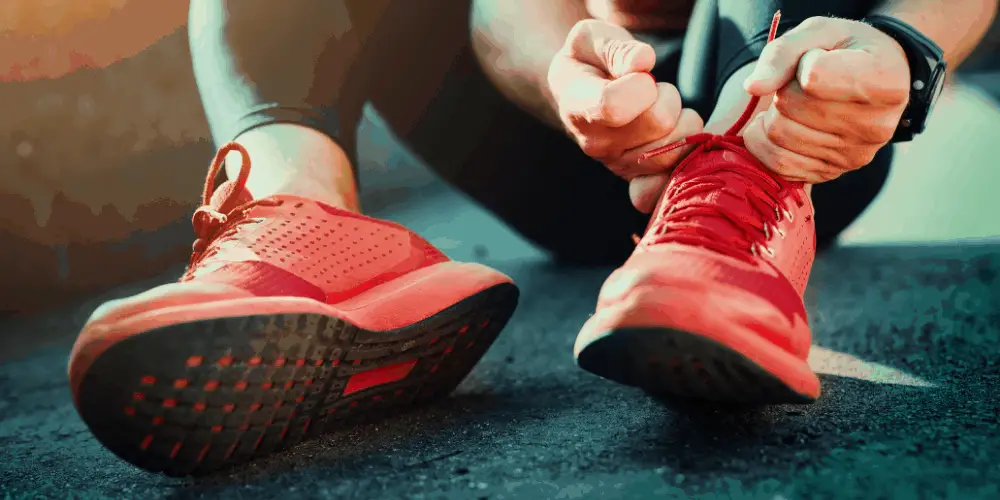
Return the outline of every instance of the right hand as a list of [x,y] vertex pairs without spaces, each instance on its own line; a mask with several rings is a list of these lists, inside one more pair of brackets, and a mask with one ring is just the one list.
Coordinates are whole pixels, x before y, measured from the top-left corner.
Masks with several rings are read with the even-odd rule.
[[690,151],[689,147],[680,148],[639,163],[637,158],[647,151],[702,131],[704,121],[695,111],[682,108],[680,95],[676,87],[668,83],[657,83],[650,73],[657,60],[652,46],[638,41],[624,28],[598,20],[585,20],[576,24],[569,34],[564,46],[554,58],[549,68],[548,83],[555,100],[561,122],[585,153],[604,164],[617,175],[628,181],[631,201],[636,208],[645,213],[653,210],[674,166]]

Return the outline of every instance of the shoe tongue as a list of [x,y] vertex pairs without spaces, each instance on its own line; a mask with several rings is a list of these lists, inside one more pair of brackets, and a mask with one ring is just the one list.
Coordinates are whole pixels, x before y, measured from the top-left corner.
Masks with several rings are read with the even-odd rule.
[[252,196],[248,190],[232,181],[226,181],[217,187],[210,200],[210,206],[223,213],[227,212],[233,208],[253,200]]

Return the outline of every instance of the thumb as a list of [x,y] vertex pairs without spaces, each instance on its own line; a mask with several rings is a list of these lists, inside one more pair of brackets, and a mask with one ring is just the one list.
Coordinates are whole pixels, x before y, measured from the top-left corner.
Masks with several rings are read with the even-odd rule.
[[615,79],[633,73],[652,71],[656,62],[656,55],[651,45],[636,40],[626,29],[601,21],[589,20],[578,23],[570,34],[569,39],[572,55],[580,61],[600,69]]
[[752,95],[763,97],[776,92],[787,85],[794,77],[799,60],[802,54],[788,50],[783,50],[782,46],[773,43],[766,47],[750,76],[745,80],[744,85],[745,90]]
[[652,71],[656,58],[655,53],[652,47],[645,43],[634,40],[610,40],[605,42],[601,53],[606,71],[616,79],[632,73],[647,72]]
[[846,30],[840,20],[825,18],[811,18],[765,46],[752,74],[745,80],[744,87],[747,92],[753,95],[762,97],[778,91],[792,81],[795,77],[800,59],[808,52],[815,49],[832,50],[847,38]]

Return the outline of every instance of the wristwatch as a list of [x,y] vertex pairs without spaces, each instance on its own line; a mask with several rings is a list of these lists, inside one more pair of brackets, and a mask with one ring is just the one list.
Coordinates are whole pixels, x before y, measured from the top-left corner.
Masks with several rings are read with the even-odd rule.
[[945,79],[946,67],[942,49],[932,40],[907,23],[893,17],[882,15],[872,15],[861,20],[892,37],[903,49],[909,63],[911,79],[909,102],[902,116],[891,142],[895,143],[909,141],[924,130],[927,118],[935,105],[942,91]]

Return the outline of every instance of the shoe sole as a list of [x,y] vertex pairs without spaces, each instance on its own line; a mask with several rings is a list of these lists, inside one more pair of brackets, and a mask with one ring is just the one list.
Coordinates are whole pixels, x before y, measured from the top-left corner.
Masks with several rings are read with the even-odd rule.
[[272,314],[200,320],[165,326],[126,338],[109,347],[95,360],[82,378],[77,396],[78,411],[97,439],[119,457],[145,470],[175,476],[205,474],[281,450],[312,437],[358,421],[368,421],[400,408],[446,396],[460,383],[483,356],[513,314],[519,294],[514,284],[504,283],[487,288],[418,323],[389,331],[364,330],[341,318],[319,314]]
[[637,327],[612,330],[596,338],[581,350],[576,359],[580,367],[602,377],[627,385],[639,387],[654,395],[726,403],[753,404],[807,404],[815,401],[816,397],[801,393],[744,355],[724,344],[698,334],[670,328]]

